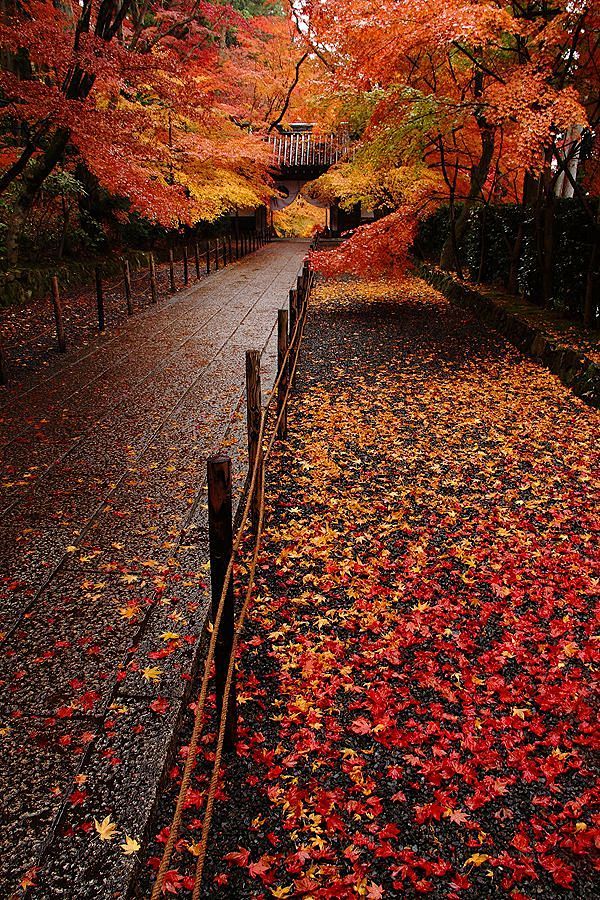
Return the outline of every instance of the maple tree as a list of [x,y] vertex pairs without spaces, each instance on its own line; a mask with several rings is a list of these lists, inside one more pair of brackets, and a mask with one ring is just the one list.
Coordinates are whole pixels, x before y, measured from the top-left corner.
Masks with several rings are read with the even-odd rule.
[[[534,3],[454,2],[421,3],[410,0],[395,2],[316,0],[306,5],[313,36],[326,50],[330,67],[325,86],[327,100],[346,113],[360,139],[355,156],[316,186],[327,199],[339,198],[348,208],[360,200],[386,219],[366,227],[337,254],[318,258],[323,271],[401,268],[415,233],[415,224],[443,202],[450,207],[450,228],[439,261],[444,268],[460,268],[459,247],[474,208],[494,202],[519,201],[525,196],[537,198],[544,236],[541,249],[550,261],[552,199],[559,176],[570,180],[576,199],[586,207],[592,229],[597,227],[597,213],[586,191],[598,192],[600,89],[598,58],[599,12],[593,2]],[[570,161],[585,157],[585,187],[573,174]]]
[[133,211],[167,227],[213,220],[237,207],[254,207],[268,200],[267,151],[256,129],[267,125],[286,103],[287,86],[294,68],[289,22],[266,4],[192,2],[138,3],[133,0],[55,4],[47,0],[27,0],[10,6],[0,20],[0,49],[6,62],[0,75],[0,193],[6,208],[6,252],[9,263],[16,261],[20,233],[42,186],[58,167],[72,173],[79,164],[113,194],[126,199],[125,212]]

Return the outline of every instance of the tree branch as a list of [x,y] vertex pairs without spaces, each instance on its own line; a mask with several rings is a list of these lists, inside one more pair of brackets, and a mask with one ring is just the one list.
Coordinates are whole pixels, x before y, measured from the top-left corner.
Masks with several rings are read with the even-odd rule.
[[292,95],[299,82],[301,68],[303,64],[309,56],[309,51],[306,51],[296,64],[295,69],[295,76],[288,90],[283,107],[278,117],[270,125],[268,131],[269,134],[278,126],[280,125],[289,107]]

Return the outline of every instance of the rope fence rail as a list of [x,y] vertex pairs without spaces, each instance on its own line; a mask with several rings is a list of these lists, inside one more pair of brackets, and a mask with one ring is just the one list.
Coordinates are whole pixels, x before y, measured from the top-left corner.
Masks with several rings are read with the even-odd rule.
[[[263,406],[260,387],[260,354],[250,349],[246,353],[246,385],[249,468],[241,518],[234,537],[232,519],[231,461],[227,455],[212,456],[207,462],[211,585],[211,622],[210,635],[183,773],[169,833],[149,900],[161,900],[164,882],[178,838],[187,795],[190,788],[204,722],[204,716],[213,663],[215,668],[215,690],[219,727],[214,761],[207,796],[195,873],[193,900],[200,900],[203,873],[223,752],[234,752],[237,721],[235,682],[236,654],[251,600],[263,532],[265,512],[265,470],[276,440],[287,436],[287,408],[299,358],[299,349],[304,332],[309,299],[316,277],[306,261],[295,288],[289,292],[289,310],[279,310],[277,320],[278,360],[277,377]],[[248,571],[248,581],[236,622],[233,575],[234,563],[248,529],[251,529],[254,546]],[[275,420],[268,436],[266,432],[271,408],[275,402]]]
[[192,270],[197,282],[204,276],[242,258],[266,245],[273,239],[269,230],[236,233],[227,233],[221,237],[205,240],[201,251],[198,240],[183,243],[180,257],[171,247],[166,263],[157,263],[154,253],[149,254],[147,268],[133,273],[128,259],[119,262],[123,273],[111,279],[106,278],[103,265],[96,265],[93,272],[93,288],[82,287],[74,297],[63,298],[58,277],[52,277],[50,295],[52,325],[39,321],[40,328],[34,334],[23,339],[5,340],[0,336],[0,385],[9,386],[11,371],[27,349],[36,345],[40,353],[46,354],[52,350],[53,334],[59,354],[66,353],[70,343],[75,342],[78,331],[95,327],[89,319],[88,309],[78,309],[78,299],[95,300],[95,316],[98,333],[104,333],[107,327],[107,316],[117,318],[114,304],[117,299],[123,299],[125,316],[129,317],[144,305],[143,298],[153,306],[164,297],[190,285]]

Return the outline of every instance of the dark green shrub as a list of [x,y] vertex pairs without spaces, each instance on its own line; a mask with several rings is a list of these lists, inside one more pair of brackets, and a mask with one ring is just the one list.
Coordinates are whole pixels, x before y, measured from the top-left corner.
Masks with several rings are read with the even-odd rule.
[[[520,224],[523,228],[521,249],[518,264],[518,286],[521,294],[531,300],[539,302],[542,294],[542,279],[534,207],[514,204],[504,204],[475,209],[471,212],[469,227],[460,247],[461,256],[465,272],[471,280],[493,283],[508,284],[512,256]],[[554,246],[552,276],[553,290],[552,307],[573,318],[582,318],[587,274],[593,239],[593,231],[590,221],[580,203],[572,199],[557,199],[555,203],[554,222]],[[449,209],[444,205],[420,224],[414,247],[415,255],[436,262],[450,227]]]

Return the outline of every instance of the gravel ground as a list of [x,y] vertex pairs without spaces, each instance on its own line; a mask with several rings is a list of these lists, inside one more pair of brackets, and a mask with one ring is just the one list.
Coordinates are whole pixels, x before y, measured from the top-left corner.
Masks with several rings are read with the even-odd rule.
[[[597,416],[548,373],[420,281],[408,281],[398,288],[383,282],[324,284],[312,303],[290,415],[290,436],[270,464],[268,479],[268,527],[260,559],[258,585],[240,651],[238,682],[240,721],[237,755],[227,761],[216,803],[202,894],[212,898],[363,897],[512,898],[597,897],[600,889],[595,852],[598,846],[597,715],[593,694],[594,620],[597,598]],[[215,721],[209,720],[179,842],[167,880],[167,894],[190,896],[207,783],[214,753]],[[144,849],[138,896],[148,897],[171,818],[189,735],[188,721],[150,846]]]

